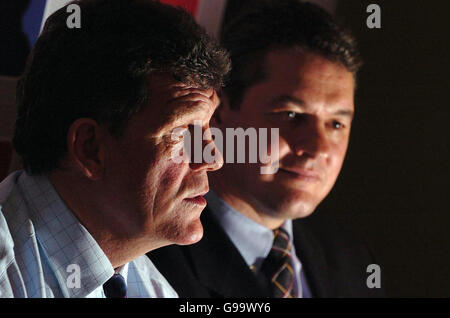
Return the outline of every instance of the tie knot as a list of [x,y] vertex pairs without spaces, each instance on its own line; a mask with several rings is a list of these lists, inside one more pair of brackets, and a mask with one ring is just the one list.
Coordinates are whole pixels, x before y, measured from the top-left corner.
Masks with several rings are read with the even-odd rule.
[[290,250],[290,238],[288,233],[283,228],[279,228],[273,231],[274,235],[274,239],[272,248],[273,252],[277,253],[275,252],[285,253],[289,254]]
[[273,231],[274,237],[272,248],[269,254],[263,263],[261,269],[268,279],[270,283],[273,295],[276,298],[296,297],[296,293],[293,289],[294,285],[294,272],[291,257],[291,247],[289,235],[283,228],[279,228]]
[[273,245],[263,265],[270,271],[275,271],[289,260],[291,256],[291,246],[290,242],[289,235],[284,229],[280,228],[273,231],[274,235]]
[[125,298],[127,293],[127,286],[125,280],[123,276],[119,274],[114,274],[108,281],[103,284],[103,288],[105,293],[106,298]]

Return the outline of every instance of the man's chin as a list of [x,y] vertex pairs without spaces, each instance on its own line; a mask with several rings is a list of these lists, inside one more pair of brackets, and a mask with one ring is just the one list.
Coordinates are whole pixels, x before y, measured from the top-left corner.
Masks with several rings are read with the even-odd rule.
[[194,244],[201,240],[203,236],[203,227],[199,218],[190,224],[189,225],[185,232],[182,236],[178,238],[177,242],[175,242],[175,244],[182,245],[189,245]]
[[295,197],[290,197],[281,199],[276,203],[276,207],[273,209],[275,214],[279,217],[285,219],[292,219],[305,218],[311,215],[315,210],[318,204],[314,201],[309,198],[300,198],[297,196],[293,196]]
[[297,219],[306,218],[313,214],[315,210],[314,207],[313,209],[301,210],[296,211],[293,213],[291,218],[292,220]]

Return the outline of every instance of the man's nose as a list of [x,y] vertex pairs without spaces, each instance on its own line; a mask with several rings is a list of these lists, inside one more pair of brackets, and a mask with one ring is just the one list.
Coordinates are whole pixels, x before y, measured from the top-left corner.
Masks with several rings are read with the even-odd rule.
[[325,125],[319,122],[315,121],[311,121],[306,125],[298,129],[295,133],[295,137],[292,138],[292,149],[294,153],[298,156],[303,156],[305,155],[312,158],[329,158],[330,148],[331,150],[329,137],[327,134]]
[[220,169],[224,164],[224,160],[222,154],[212,139],[213,138],[208,138],[207,140],[203,140],[201,163],[195,163],[192,159],[190,165],[191,169],[196,171],[200,170],[213,171]]

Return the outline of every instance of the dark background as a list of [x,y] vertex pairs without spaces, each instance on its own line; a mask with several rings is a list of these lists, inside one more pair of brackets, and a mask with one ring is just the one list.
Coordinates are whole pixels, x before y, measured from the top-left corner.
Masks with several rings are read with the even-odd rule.
[[[337,17],[353,31],[360,45],[365,64],[360,73],[356,101],[356,112],[349,150],[343,170],[334,189],[314,214],[325,222],[335,216],[366,238],[378,257],[388,297],[450,297],[450,215],[447,202],[449,195],[449,86],[449,30],[448,15],[450,8],[447,1],[399,0],[372,1],[360,0],[339,0],[337,10]],[[19,75],[24,64],[24,57],[29,51],[19,27],[21,10],[28,0],[1,2],[0,36],[3,47],[0,56],[0,75]],[[381,29],[368,29],[366,25],[366,8],[372,2],[381,6]],[[225,17],[230,17],[252,1],[230,0]]]
[[0,3],[0,75],[7,76],[17,76],[21,74],[24,68],[26,58],[30,50],[30,45],[22,28],[22,17],[30,3],[30,0],[17,0],[13,1],[9,0],[2,0]]
[[[449,38],[448,1],[351,1],[346,0],[338,2],[337,15],[356,35],[366,64],[361,70],[356,97],[356,113],[348,155],[338,182],[330,195],[321,205],[318,212],[324,215],[331,213],[352,226],[366,237],[378,256],[388,296],[399,297],[450,297],[450,212],[448,207],[449,181]],[[372,2],[381,6],[381,29],[370,29],[366,27],[366,8]]]

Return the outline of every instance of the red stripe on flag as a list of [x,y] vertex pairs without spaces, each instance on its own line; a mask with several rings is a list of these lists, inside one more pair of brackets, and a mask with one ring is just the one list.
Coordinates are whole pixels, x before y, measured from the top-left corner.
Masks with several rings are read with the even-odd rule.
[[197,12],[199,0],[162,0],[161,2],[174,6],[180,6],[182,7],[193,16],[196,17],[197,17]]

